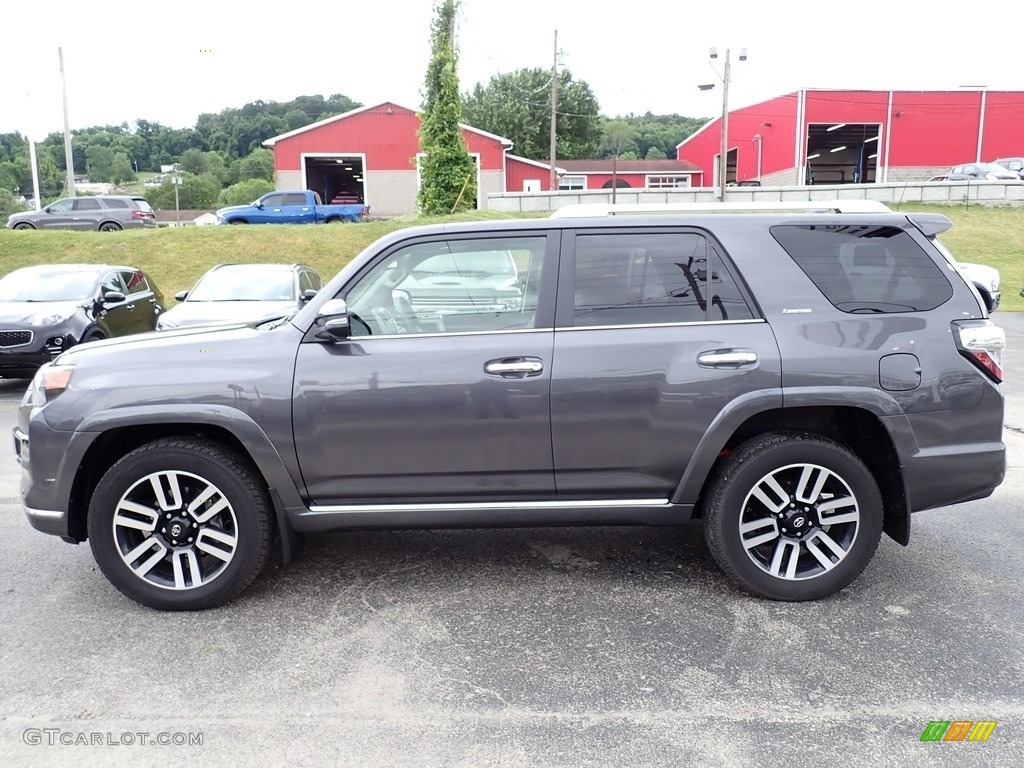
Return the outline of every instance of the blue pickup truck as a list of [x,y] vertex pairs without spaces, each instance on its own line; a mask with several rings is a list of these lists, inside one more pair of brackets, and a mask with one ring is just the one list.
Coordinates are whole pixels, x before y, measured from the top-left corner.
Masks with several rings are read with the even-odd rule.
[[318,193],[308,190],[299,191],[277,191],[266,194],[248,205],[232,206],[219,209],[216,213],[218,224],[256,224],[277,223],[296,224],[358,222],[366,220],[369,213],[369,207],[362,203],[325,205],[321,201]]

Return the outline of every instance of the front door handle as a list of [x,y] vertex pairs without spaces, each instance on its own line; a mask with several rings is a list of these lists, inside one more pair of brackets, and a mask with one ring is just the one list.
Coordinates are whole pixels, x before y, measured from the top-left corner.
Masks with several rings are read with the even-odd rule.
[[753,350],[745,349],[721,349],[702,353],[697,357],[698,365],[708,368],[736,368],[752,366],[758,362],[757,354]]
[[539,376],[543,371],[543,363],[539,358],[531,357],[510,357],[497,360],[488,361],[484,366],[485,373],[506,378],[520,378],[528,376]]

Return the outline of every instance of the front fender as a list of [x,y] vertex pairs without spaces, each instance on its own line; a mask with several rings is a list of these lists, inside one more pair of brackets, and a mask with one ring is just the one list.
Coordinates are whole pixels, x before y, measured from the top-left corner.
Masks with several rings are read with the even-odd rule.
[[116,429],[136,427],[152,427],[158,425],[203,425],[221,428],[233,435],[246,450],[267,482],[270,490],[278,494],[286,511],[306,509],[300,492],[277,448],[259,425],[247,413],[234,407],[219,405],[181,405],[168,404],[120,407],[91,414],[78,425],[72,444],[80,437],[89,444],[102,433]]

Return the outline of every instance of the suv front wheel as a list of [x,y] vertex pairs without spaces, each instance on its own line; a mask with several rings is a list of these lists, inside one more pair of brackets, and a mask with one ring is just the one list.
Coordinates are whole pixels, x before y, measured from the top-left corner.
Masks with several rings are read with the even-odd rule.
[[752,593],[770,599],[792,601],[814,600],[833,594],[849,584],[863,571],[877,548],[882,529],[882,503],[877,484],[865,464],[852,451],[829,439],[812,434],[772,433],[750,439],[725,458],[709,487],[703,511],[706,541],[716,561],[733,580]]
[[91,499],[88,517],[88,532],[93,555],[106,578],[125,595],[141,604],[161,610],[193,610],[215,607],[235,597],[255,579],[267,561],[273,532],[270,504],[264,487],[255,470],[233,453],[213,441],[169,437],[141,446],[118,460],[100,480]]

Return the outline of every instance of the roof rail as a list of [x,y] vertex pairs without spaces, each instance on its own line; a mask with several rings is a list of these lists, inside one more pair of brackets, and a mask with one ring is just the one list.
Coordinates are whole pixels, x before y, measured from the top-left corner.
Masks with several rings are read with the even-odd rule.
[[591,203],[566,205],[554,211],[549,218],[603,217],[621,215],[702,213],[771,212],[836,213],[868,213],[891,212],[890,208],[880,201],[866,200],[838,200],[834,201],[756,202],[660,203],[622,204]]

